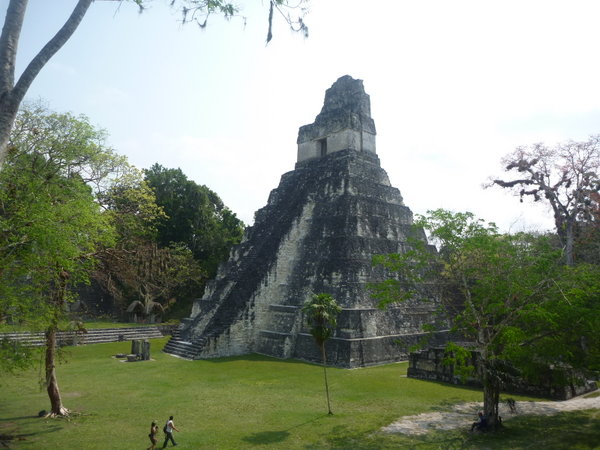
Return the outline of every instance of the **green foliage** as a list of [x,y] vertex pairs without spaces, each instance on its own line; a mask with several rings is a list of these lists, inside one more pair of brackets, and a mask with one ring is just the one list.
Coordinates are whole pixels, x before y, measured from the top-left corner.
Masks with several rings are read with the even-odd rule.
[[99,196],[98,200],[105,210],[105,214],[109,216],[110,220],[116,229],[117,237],[117,246],[125,248],[130,244],[143,240],[155,241],[157,232],[156,228],[158,221],[167,218],[162,208],[156,204],[154,192],[143,178],[142,172],[130,166],[127,171],[112,181],[111,185]]
[[332,335],[337,325],[337,316],[342,309],[330,294],[321,293],[319,294],[314,294],[311,299],[304,304],[302,311],[306,314],[307,322],[310,327],[310,332],[320,350],[322,355],[325,387],[328,410],[328,414],[332,415],[331,403],[329,393],[329,385],[327,375],[327,361],[325,347],[325,343]]
[[322,293],[318,294],[314,294],[310,300],[306,302],[301,310],[306,314],[307,322],[310,327],[310,332],[318,346],[322,346],[332,335],[337,325],[337,316],[342,309],[330,294]]
[[201,186],[186,177],[180,169],[167,169],[155,163],[150,169],[144,171],[146,181],[153,190],[156,196],[156,202],[164,211],[166,215],[157,225],[158,233],[158,242],[160,246],[167,247],[173,243],[183,244],[191,251],[194,257],[201,265],[210,278],[215,275],[219,264],[227,258],[232,245],[239,243],[243,235],[244,225],[223,203],[218,195],[205,186]]
[[463,382],[469,377],[474,375],[475,366],[472,363],[473,358],[471,350],[451,342],[446,346],[443,364],[447,366],[453,366],[454,373],[460,377]]
[[[54,336],[59,329],[69,329],[68,304],[76,298],[77,286],[88,283],[102,251],[117,244],[117,233],[129,229],[130,236],[143,235],[142,226],[132,225],[136,220],[145,226],[151,216],[161,212],[147,201],[149,189],[122,156],[116,155],[105,143],[106,133],[92,126],[86,117],[51,112],[43,104],[25,104],[17,116],[10,140],[8,156],[0,176],[0,300],[0,320],[46,332],[45,382],[48,388],[53,413],[62,414],[66,411],[62,406],[55,375],[56,344]],[[32,360],[32,353],[21,348],[13,348],[12,358],[3,358],[2,371],[21,370]],[[129,214],[139,218],[127,221],[115,211],[135,204],[137,208]],[[127,188],[137,184],[136,195],[127,195]],[[10,344],[2,346],[4,354],[10,352]]]
[[118,305],[132,315],[136,314],[138,320],[148,320],[152,323],[177,303],[190,304],[184,300],[194,297],[207,276],[193,257],[190,250],[179,244],[164,248],[151,241],[138,240],[128,243],[127,247],[121,247],[105,249],[101,255],[101,263],[95,274],[95,278],[113,297]]
[[[597,266],[566,267],[561,263],[561,252],[556,250],[551,237],[521,233],[513,235],[500,235],[496,226],[476,218],[470,213],[455,213],[437,209],[418,219],[416,226],[424,228],[438,247],[439,252],[432,252],[424,245],[414,245],[406,255],[383,255],[374,260],[392,272],[397,271],[399,275],[393,280],[382,283],[375,292],[382,304],[416,298],[420,288],[425,285],[441,300],[453,322],[453,330],[473,345],[479,356],[480,377],[484,385],[486,412],[497,414],[498,392],[502,378],[516,367],[526,376],[533,379],[548,373],[547,367],[554,367],[553,383],[565,383],[569,381],[566,369],[570,367],[597,369],[600,305],[598,291],[600,284]],[[468,360],[455,344],[447,348],[452,357],[447,360],[466,374],[472,371],[461,362]],[[513,368],[506,364],[509,359]]]
[[[9,156],[0,175],[0,255],[0,318],[46,323],[52,317],[55,321],[62,311],[56,309],[54,296],[65,282],[70,286],[87,282],[95,261],[94,254],[99,245],[110,245],[114,240],[113,229],[108,217],[102,214],[93,194],[102,190],[104,179],[121,165],[123,160],[103,145],[104,133],[94,129],[84,117],[75,118],[69,114],[50,113],[43,107],[37,105],[24,108],[19,114],[12,137]],[[65,300],[70,299],[70,292],[66,292]]]
[[138,320],[154,320],[163,313],[172,318],[183,317],[189,315],[190,302],[202,291],[205,280],[216,273],[218,265],[228,256],[231,246],[241,240],[243,225],[230,210],[225,207],[216,193],[187,179],[180,169],[166,169],[157,164],[142,173],[133,170],[117,179],[103,195],[101,202],[116,228],[118,237],[116,245],[104,248],[98,255],[101,262],[94,275],[95,279],[111,295],[122,312],[135,313]]
[[5,339],[0,339],[0,373],[4,374],[22,371],[33,365],[33,356],[36,350],[31,347],[23,345],[20,342],[4,338]]
[[431,263],[431,248],[421,240],[410,237],[407,240],[409,247],[404,254],[392,254],[374,255],[372,259],[372,265],[384,267],[388,278],[380,282],[370,283],[367,286],[373,298],[378,301],[378,308],[383,309],[390,304],[403,302],[421,296],[427,296],[426,290],[424,290],[422,280],[431,276],[430,272],[434,267]]
[[[504,336],[507,357],[518,362],[532,379],[542,379],[547,372],[540,369],[550,366],[559,369],[563,367],[573,367],[581,371],[596,373],[600,370],[600,266],[581,264],[573,267],[563,267],[559,275],[549,287],[549,293],[547,303],[533,307],[522,313],[519,318],[518,328],[508,329]],[[555,370],[554,376],[559,378],[558,383],[568,383],[572,382],[568,375]]]
[[[63,407],[56,379],[56,333],[65,321],[68,305],[75,297],[74,286],[89,282],[91,272],[96,262],[95,256],[99,247],[113,245],[115,233],[109,215],[103,213],[96,199],[106,188],[106,180],[127,165],[123,159],[104,146],[104,133],[93,128],[85,117],[52,113],[39,105],[27,105],[18,113],[10,142],[10,150],[0,175],[0,282],[0,320],[27,324],[32,327],[46,329],[45,367],[45,384],[51,404],[51,414],[64,416],[69,411]],[[0,368],[6,370],[23,369],[31,353],[18,351],[14,358],[6,359]]]
[[158,226],[166,221],[167,217],[162,207],[157,204],[154,191],[144,179],[141,172],[133,169],[117,179],[102,196],[101,202],[117,231],[117,240],[116,245],[102,249],[98,256],[100,263],[94,274],[94,279],[115,299],[115,305],[123,311],[127,308],[129,313],[135,313],[138,319],[154,322],[167,311],[171,311],[176,303],[183,306],[180,310],[182,316],[190,313],[185,308],[202,288],[206,273],[194,259],[191,250],[181,243],[172,243],[166,246],[158,246]]

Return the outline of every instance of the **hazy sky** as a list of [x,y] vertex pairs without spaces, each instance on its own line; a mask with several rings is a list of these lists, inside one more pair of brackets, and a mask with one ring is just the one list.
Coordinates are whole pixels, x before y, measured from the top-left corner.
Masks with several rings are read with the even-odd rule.
[[[72,39],[50,62],[31,87],[29,99],[44,98],[53,110],[87,115],[93,123],[109,131],[111,145],[141,169],[157,162],[168,168],[180,167],[188,177],[213,189],[242,220],[252,224],[254,211],[265,205],[270,191],[278,185],[281,174],[294,169],[298,127],[312,122],[322,107],[325,90],[344,74],[363,80],[377,129],[377,153],[394,186],[400,189],[406,203],[416,214],[440,207],[461,211],[468,210],[509,230],[552,227],[552,215],[546,208],[524,203],[499,189],[481,189],[488,176],[502,174],[500,159],[517,146],[537,142],[554,143],[566,139],[583,140],[600,130],[600,60],[597,56],[600,39],[600,1],[377,0],[312,0],[306,20],[311,30],[308,40],[290,32],[282,20],[276,20],[273,41],[266,47],[267,0],[239,0],[247,22],[237,19],[227,22],[214,16],[204,31],[193,25],[180,26],[179,15],[165,6],[168,0],[155,0],[141,16],[133,4],[97,0]],[[59,28],[71,12],[76,0],[30,0],[19,49],[19,71]],[[0,0],[2,19],[8,0]]]

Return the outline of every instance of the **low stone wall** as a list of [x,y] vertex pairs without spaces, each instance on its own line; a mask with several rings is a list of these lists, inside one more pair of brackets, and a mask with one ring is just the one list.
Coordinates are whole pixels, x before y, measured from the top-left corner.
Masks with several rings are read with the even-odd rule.
[[[477,387],[482,387],[481,383],[474,377],[463,379],[454,373],[454,365],[444,365],[445,350],[442,346],[411,353],[409,357],[409,365],[407,376],[413,378]],[[502,391],[508,393],[536,396],[559,400],[566,400],[579,395],[596,390],[597,386],[595,382],[583,379],[574,374],[571,381],[567,386],[537,385],[527,383],[517,376],[508,376]],[[477,353],[473,350],[469,364],[474,366],[477,372]],[[548,369],[550,375],[551,369]]]
[[[419,345],[426,336],[433,340],[435,346],[447,342],[448,332],[440,332],[433,335],[423,333],[419,333],[358,339],[348,339],[333,337],[326,342],[327,362],[331,365],[344,368],[353,368],[405,361],[409,358],[409,347]],[[307,333],[299,333],[296,340],[294,358],[320,363],[322,360],[322,356],[311,335]]]
[[[153,339],[163,337],[161,333],[156,326],[141,326],[137,327],[110,328],[98,329],[90,329],[85,332],[71,331],[59,331],[57,334],[57,345],[62,346],[82,345],[89,344],[126,341],[133,339]],[[45,345],[45,336],[44,332],[18,332],[10,333],[0,333],[0,340],[5,339],[17,341],[24,345],[31,346],[41,346]]]

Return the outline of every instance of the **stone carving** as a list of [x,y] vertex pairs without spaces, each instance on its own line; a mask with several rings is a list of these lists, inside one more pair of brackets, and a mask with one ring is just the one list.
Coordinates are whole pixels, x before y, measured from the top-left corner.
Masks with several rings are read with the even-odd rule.
[[[367,283],[383,279],[385,273],[371,265],[372,255],[405,251],[409,235],[426,240],[423,230],[414,230],[411,210],[404,205],[399,189],[392,187],[375,151],[375,126],[370,114],[370,103],[361,81],[344,75],[327,91],[323,108],[314,123],[300,128],[298,140],[298,159],[295,170],[283,175],[278,187],[271,192],[267,205],[256,212],[254,225],[246,230],[243,241],[232,250],[229,260],[219,268],[216,278],[208,283],[203,297],[195,302],[190,317],[183,321],[179,335],[166,344],[165,351],[190,358],[209,358],[257,352],[281,358],[295,358],[319,361],[320,357],[304,322],[300,308],[312,294],[323,292],[331,294],[343,308],[334,336],[327,344],[328,362],[341,367],[356,367],[408,359],[408,348],[423,338],[422,325],[434,322],[435,299],[425,302],[416,301],[383,310],[379,309],[367,290]],[[444,331],[436,336],[444,340]]]
[[134,339],[130,342],[132,343],[131,349],[131,353],[126,356],[128,362],[139,361],[145,361],[150,360],[150,342],[147,340],[138,339]]

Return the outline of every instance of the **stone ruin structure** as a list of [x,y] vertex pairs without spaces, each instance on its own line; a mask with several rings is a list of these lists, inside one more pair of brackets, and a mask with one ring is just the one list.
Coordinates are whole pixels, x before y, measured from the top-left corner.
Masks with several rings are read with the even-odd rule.
[[[543,378],[537,384],[526,381],[517,370],[505,363],[501,381],[501,388],[503,393],[516,394],[549,398],[555,400],[566,400],[598,389],[595,381],[586,379],[582,374],[575,371],[570,371],[568,383],[563,385],[553,383],[555,369],[550,367],[543,374]],[[481,375],[475,376],[479,371],[478,355],[476,350],[471,350],[471,354],[466,363],[474,367],[475,373],[471,376],[464,378],[456,374],[454,365],[446,363],[446,349],[442,347],[431,347],[410,353],[407,377],[482,388]]]
[[[399,190],[392,186],[376,154],[376,131],[370,108],[370,97],[365,93],[362,81],[343,75],[326,92],[324,106],[312,124],[299,129],[297,162],[294,170],[283,175],[278,187],[271,192],[266,206],[256,212],[254,226],[247,228],[243,241],[232,249],[229,260],[220,267],[216,278],[208,283],[203,297],[195,301],[191,314],[165,348],[165,352],[192,359],[200,359],[254,353],[320,362],[320,355],[305,322],[301,308],[314,293],[330,293],[342,308],[334,335],[326,344],[328,363],[349,368],[406,360],[410,347],[424,336],[421,326],[435,322],[436,301],[414,301],[380,309],[370,295],[366,284],[384,279],[383,270],[372,266],[372,255],[405,252],[409,235],[426,241],[424,230],[414,230],[412,212],[404,204]],[[445,331],[436,335],[438,344],[445,337]]]

